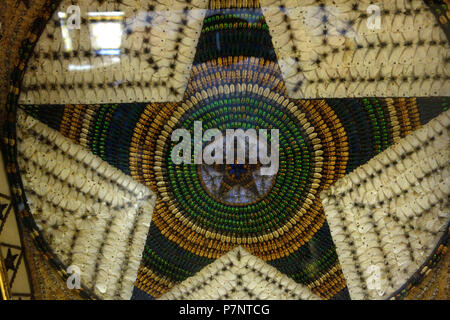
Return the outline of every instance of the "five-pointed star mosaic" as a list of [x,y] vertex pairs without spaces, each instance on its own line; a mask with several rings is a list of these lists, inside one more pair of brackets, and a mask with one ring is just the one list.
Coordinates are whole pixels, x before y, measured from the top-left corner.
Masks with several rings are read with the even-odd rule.
[[[265,19],[258,5],[254,8],[218,10],[209,10],[206,15],[187,87],[182,102],[171,103],[80,105],[65,105],[49,111],[48,106],[23,106],[24,110],[86,147],[106,161],[155,191],[158,198],[136,282],[135,296],[157,298],[177,284],[193,275],[222,255],[240,246],[267,262],[299,283],[304,284],[322,298],[349,298],[345,282],[319,197],[321,191],[392,144],[396,138],[404,136],[420,126],[418,105],[416,99],[359,99],[295,100],[289,98],[280,70]],[[270,186],[262,197],[248,167],[238,165],[222,168],[223,178],[217,193],[211,194],[197,165],[174,165],[170,156],[174,143],[170,139],[172,131],[179,128],[189,129],[192,137],[194,121],[202,121],[204,129],[215,128],[221,130],[243,128],[268,129],[275,128],[280,130],[280,167]],[[258,195],[256,200],[247,204],[218,201],[217,197],[226,194],[234,185],[243,185]]]

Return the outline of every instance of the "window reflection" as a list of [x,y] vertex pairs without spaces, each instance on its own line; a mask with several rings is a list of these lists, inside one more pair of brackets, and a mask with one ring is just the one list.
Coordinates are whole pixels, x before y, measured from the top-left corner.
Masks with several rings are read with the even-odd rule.
[[120,49],[122,40],[124,12],[89,12],[88,14],[91,39],[91,45],[96,54],[103,55],[120,55],[121,51]]
[[67,14],[64,12],[58,12],[58,16],[60,20],[61,31],[64,47],[65,52],[71,52],[73,49],[72,39],[69,32],[69,28],[68,28],[66,23],[67,19]]
[[[68,64],[68,71],[87,71],[96,68],[103,67],[120,62],[120,58],[122,41],[124,16],[124,12],[115,11],[113,12],[87,12],[90,38],[91,50],[98,56],[105,56],[110,58],[99,63],[92,64],[93,60],[89,59],[89,63],[75,64]],[[65,52],[71,52],[75,50],[73,42],[76,38],[72,39],[78,30],[72,30],[68,24],[69,15],[65,12],[58,12],[60,23],[63,46]]]

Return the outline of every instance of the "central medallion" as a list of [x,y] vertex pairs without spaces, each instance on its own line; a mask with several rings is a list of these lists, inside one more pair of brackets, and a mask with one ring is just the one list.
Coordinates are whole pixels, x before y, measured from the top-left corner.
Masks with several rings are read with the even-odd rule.
[[203,164],[198,166],[198,174],[202,185],[206,192],[215,200],[224,204],[232,206],[243,206],[255,203],[264,198],[270,191],[276,179],[276,174],[270,175],[266,175],[261,172],[262,163],[252,164],[248,163],[242,164],[238,163],[232,164],[215,164],[211,165]]

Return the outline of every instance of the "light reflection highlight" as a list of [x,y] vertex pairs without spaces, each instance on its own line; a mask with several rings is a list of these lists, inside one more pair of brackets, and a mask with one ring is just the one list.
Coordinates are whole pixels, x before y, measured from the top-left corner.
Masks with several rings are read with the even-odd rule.
[[124,12],[89,12],[88,14],[91,39],[91,46],[97,55],[120,55],[123,31],[123,26]]

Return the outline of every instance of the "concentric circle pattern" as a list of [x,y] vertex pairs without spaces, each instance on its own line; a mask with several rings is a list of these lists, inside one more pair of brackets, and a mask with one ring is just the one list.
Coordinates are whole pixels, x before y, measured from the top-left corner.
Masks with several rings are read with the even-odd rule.
[[[220,130],[246,128],[280,128],[280,169],[272,190],[263,200],[255,204],[240,208],[219,204],[204,193],[195,165],[174,166],[170,161],[170,145],[166,144],[163,159],[169,159],[162,167],[161,173],[157,172],[156,179],[169,182],[160,184],[158,190],[164,197],[168,196],[166,185],[176,199],[168,201],[167,206],[174,205],[188,215],[182,215],[189,221],[193,220],[206,233],[209,229],[212,238],[220,239],[223,233],[232,238],[236,238],[235,243],[247,243],[255,242],[257,236],[277,238],[283,226],[291,219],[296,217],[296,213],[309,199],[313,199],[319,182],[317,173],[322,170],[321,159],[322,152],[320,141],[303,113],[299,113],[297,118],[282,106],[282,97],[273,100],[248,92],[232,92],[222,97],[218,96],[196,102],[193,108],[184,113],[177,123],[179,127],[192,129],[193,121],[202,121],[204,129],[216,128]],[[282,203],[279,194],[284,194],[286,203]],[[165,140],[163,135],[158,139]],[[303,191],[297,194],[294,190]],[[311,141],[315,139],[316,145]]]

